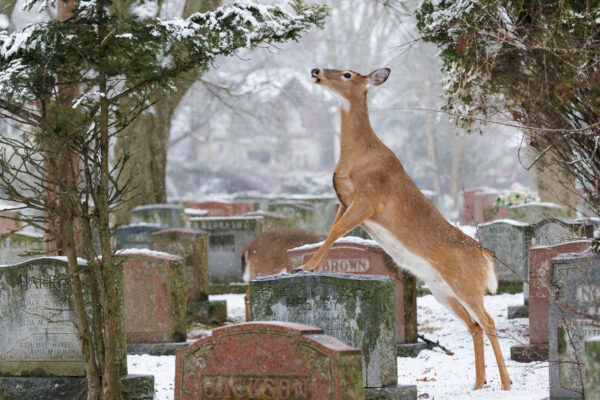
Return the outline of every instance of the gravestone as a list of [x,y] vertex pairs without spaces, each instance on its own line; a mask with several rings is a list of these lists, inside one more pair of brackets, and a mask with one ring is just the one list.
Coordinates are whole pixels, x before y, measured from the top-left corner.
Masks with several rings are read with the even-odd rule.
[[582,240],[558,244],[553,246],[533,247],[530,250],[529,273],[529,299],[528,303],[529,309],[529,345],[511,346],[511,360],[522,362],[543,361],[548,360],[549,327],[550,287],[550,267],[551,259],[565,253],[582,252],[589,248],[591,241]]
[[186,272],[183,258],[175,255],[144,249],[128,249],[117,252],[115,262],[120,263],[123,269],[124,283],[124,304],[125,328],[127,343],[156,343],[179,342],[186,340],[186,313],[187,295]]
[[152,204],[148,205],[138,206],[131,210],[129,214],[130,224],[143,223],[147,223],[161,225],[165,225],[171,228],[183,228],[185,224],[184,209],[182,206],[173,204]]
[[198,209],[190,208],[184,208],[185,227],[188,228],[191,226],[191,219],[194,218],[208,217],[209,215],[209,211],[207,210]]
[[585,355],[584,348],[584,343],[587,338],[600,335],[600,327],[598,323],[600,316],[600,254],[590,253],[571,253],[558,256],[551,261],[551,293],[549,329],[550,391],[550,398],[581,398],[583,376],[581,376],[582,364]]
[[21,212],[18,210],[10,209],[15,206],[3,206],[3,204],[0,204],[0,234],[4,234],[14,232],[20,229],[22,225],[21,221],[19,219]]
[[510,219],[516,220],[530,224],[534,224],[540,221],[551,218],[569,218],[569,212],[567,208],[557,204],[545,202],[531,202],[529,203],[509,206],[508,213]]
[[[83,356],[79,342],[67,260],[62,257],[45,257],[33,259],[14,265],[0,267],[0,398],[5,400],[42,399],[51,400],[85,398],[87,386]],[[151,400],[154,394],[154,377],[150,375],[127,375],[127,365],[125,347],[119,356],[120,358],[122,391],[126,400]],[[89,302],[87,287],[87,274],[81,274],[85,301]],[[85,260],[79,260],[80,269],[87,266]]]
[[[201,322],[206,324],[225,321],[227,315],[212,315],[211,310],[215,308],[216,304],[211,305],[208,299],[208,247],[207,232],[187,229],[170,229],[150,234],[150,249],[183,257],[185,265],[187,289],[187,314],[188,320]],[[226,309],[226,301],[215,301],[224,304]]]
[[208,250],[209,284],[225,284],[238,283],[242,282],[242,275],[240,258],[243,247],[255,236],[263,231],[264,221],[262,217],[212,217],[208,218],[191,218],[192,228],[208,232]]
[[462,191],[462,206],[460,210],[460,221],[461,225],[475,225],[474,220],[475,222],[475,193],[476,193],[484,189],[480,188],[475,188],[473,189],[466,189]]
[[43,250],[43,233],[26,232],[20,231],[19,232],[4,234],[0,235],[0,264],[12,264],[17,263],[36,257],[35,253],[40,254]]
[[504,219],[478,225],[477,232],[479,241],[484,248],[490,251],[494,258],[498,274],[499,286],[500,293],[508,288],[509,290],[518,291],[522,290],[522,282],[528,275],[528,268],[529,250],[534,232],[532,227],[529,224],[512,220]]
[[600,336],[596,336],[586,340],[585,344],[584,390],[586,400],[600,400]]
[[532,239],[532,246],[550,246],[583,238],[592,238],[595,225],[590,221],[582,219],[550,218],[538,222],[533,225],[534,231],[534,235]]
[[116,228],[117,238],[117,248],[118,250],[134,248],[145,249],[149,249],[150,239],[150,234],[163,230],[168,229],[168,225],[162,225],[143,223],[121,226]]
[[262,217],[264,221],[264,231],[268,230],[282,228],[290,228],[292,225],[292,220],[278,213],[261,210],[258,210],[247,213],[246,216],[251,216]]
[[302,229],[315,234],[315,210],[313,205],[309,203],[303,203],[288,201],[277,201],[272,203],[268,207],[268,211],[274,212],[284,216],[292,221],[292,227]]
[[255,321],[282,321],[306,324],[320,327],[327,334],[335,337],[350,345],[361,349],[362,358],[364,386],[369,387],[395,386],[397,382],[396,355],[396,338],[395,283],[391,278],[369,275],[318,273],[307,273],[301,272],[293,275],[275,275],[257,278],[250,282],[250,314]]
[[222,217],[239,216],[257,210],[258,206],[256,202],[247,200],[225,201],[218,201],[213,201],[188,202],[186,207],[191,208],[209,210],[209,217]]
[[[332,247],[323,265],[322,273],[348,273],[387,276],[395,280],[396,314],[396,337],[398,343],[417,343],[416,280],[410,275],[403,272],[376,242],[355,237],[344,237],[337,240]],[[287,261],[288,273],[303,265],[312,257],[321,246],[322,243],[310,244],[288,250],[287,255]],[[404,287],[406,283],[407,287],[406,294]]]
[[319,196],[303,195],[295,195],[285,199],[293,202],[299,200],[300,204],[307,203],[313,206],[314,216],[314,220],[313,233],[322,236],[326,236],[335,217],[339,205],[339,201],[335,195],[323,195]]
[[325,335],[321,329],[300,324],[277,322],[252,322],[215,329],[211,336],[200,339],[191,346],[176,353],[175,400],[226,399],[280,399],[315,400],[336,399],[361,400],[365,398],[362,382],[360,350],[350,346],[333,337]]

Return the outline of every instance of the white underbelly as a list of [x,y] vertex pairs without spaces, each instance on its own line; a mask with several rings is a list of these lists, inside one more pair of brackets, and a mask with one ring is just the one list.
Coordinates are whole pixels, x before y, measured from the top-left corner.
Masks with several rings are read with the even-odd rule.
[[441,276],[438,271],[434,269],[430,263],[422,257],[410,251],[389,231],[378,223],[371,221],[365,221],[363,224],[368,232],[382,247],[392,258],[397,265],[403,269],[408,271],[425,282],[434,296],[440,303],[445,304],[449,298],[456,298],[455,294],[446,282]]

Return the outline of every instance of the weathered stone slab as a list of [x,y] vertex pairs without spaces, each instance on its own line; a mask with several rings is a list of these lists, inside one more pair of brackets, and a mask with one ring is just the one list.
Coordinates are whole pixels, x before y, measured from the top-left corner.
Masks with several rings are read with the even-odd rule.
[[558,256],[551,261],[551,295],[554,301],[550,303],[549,337],[550,345],[550,398],[581,398],[583,377],[581,373],[583,367],[582,363],[585,357],[584,343],[587,338],[600,335],[600,327],[598,323],[600,316],[600,254],[588,253],[571,253]]
[[397,383],[395,288],[395,282],[387,277],[371,275],[316,273],[301,273],[291,275],[278,275],[257,278],[250,282],[250,301],[251,315],[254,320],[284,321],[319,326],[328,334],[361,349],[364,381],[364,387],[377,387],[392,386]]
[[483,247],[489,250],[494,257],[498,274],[499,281],[516,282],[522,282],[528,275],[528,268],[529,250],[534,231],[532,227],[528,224],[512,220],[499,220],[478,225],[478,237],[480,242]]
[[240,265],[240,260],[241,252],[246,243],[259,233],[263,231],[264,221],[262,217],[213,217],[209,218],[192,218],[191,222],[192,228],[208,232],[208,256],[209,280],[210,284],[228,284],[236,282],[242,282],[242,273]]
[[14,232],[0,235],[0,264],[10,264],[19,263],[29,259],[34,258],[43,251],[43,234],[39,233]]
[[[37,377],[15,378],[0,377],[0,392],[2,400],[21,400],[25,399],[40,400],[87,400],[87,382],[85,378],[81,377],[47,377],[41,378]],[[121,377],[121,389],[123,400],[153,400],[155,392],[154,387],[154,375],[136,375],[132,374]]]
[[300,204],[305,204],[307,203],[313,206],[314,216],[314,223],[312,232],[318,235],[325,236],[327,235],[337,212],[337,209],[339,205],[339,201],[335,195],[323,195],[319,196],[303,195],[295,195],[287,198],[288,201],[300,201]]
[[247,216],[253,216],[262,217],[264,221],[264,230],[276,229],[281,228],[290,228],[292,225],[292,220],[278,213],[261,210],[250,212],[245,215]]
[[282,215],[292,220],[292,227],[301,229],[315,233],[316,231],[315,226],[316,222],[315,213],[315,209],[313,205],[309,203],[304,203],[289,201],[277,201],[270,204],[268,208],[268,211],[274,212]]
[[600,335],[586,340],[585,344],[584,391],[586,400],[600,400]]
[[298,324],[277,322],[258,322],[235,325],[214,330],[212,336],[201,339],[188,348],[178,351],[176,357],[175,400],[226,399],[335,399],[362,400],[364,396],[362,384],[360,350],[350,346],[333,337],[324,335],[322,329]]
[[549,328],[550,286],[550,260],[564,253],[582,252],[589,248],[591,241],[576,241],[559,244],[553,246],[533,247],[530,250],[529,273],[529,346],[511,346],[511,359],[522,362],[543,361],[548,359]]
[[508,215],[508,210],[502,207],[498,207],[496,203],[499,193],[496,189],[485,187],[480,188],[468,189],[462,192],[462,206],[460,216],[461,225],[476,225],[498,219],[506,218]]
[[21,214],[19,210],[11,209],[14,206],[5,206],[4,204],[0,204],[0,234],[12,233],[20,229],[22,224],[19,218]]
[[566,207],[557,204],[545,202],[531,202],[529,203],[509,206],[509,213],[508,217],[511,219],[523,222],[530,224],[534,224],[545,219],[554,218],[569,218],[569,213]]
[[248,200],[237,200],[235,201],[210,201],[188,202],[186,207],[191,208],[209,210],[209,217],[222,217],[239,216],[258,209],[258,205],[256,202]]
[[85,376],[84,364],[76,326],[76,318],[73,305],[72,293],[68,279],[68,265],[65,260],[58,258],[38,258],[14,265],[0,267],[0,353],[0,376]]
[[117,238],[117,249],[127,249],[134,248],[145,249],[149,248],[150,240],[150,234],[163,230],[168,229],[168,225],[162,225],[142,223],[138,224],[120,226],[116,228]]
[[172,204],[150,204],[136,207],[130,211],[130,224],[147,223],[161,225],[165,225],[171,228],[183,228],[185,225],[184,210],[183,206]]
[[186,273],[183,257],[145,249],[128,249],[116,253],[115,262],[122,264],[124,279],[124,308],[125,328],[127,343],[145,343],[178,342],[186,340],[186,310],[187,296]]
[[[332,247],[324,263],[322,272],[337,273],[349,273],[387,276],[395,280],[396,306],[396,336],[398,343],[415,343],[417,339],[416,280],[410,275],[403,272],[376,242],[355,237],[344,237],[337,240]],[[301,246],[287,251],[287,265],[289,273],[306,263],[317,251],[321,246],[323,242]],[[405,284],[409,286],[405,294]]]
[[206,232],[188,229],[168,229],[150,234],[150,249],[183,257],[186,270],[187,294],[188,303],[198,301],[204,301],[208,299],[208,236]]
[[592,238],[595,225],[590,221],[582,219],[550,218],[538,222],[533,225],[534,231],[534,235],[532,238],[532,246],[542,247],[543,246],[551,246],[570,241],[578,240],[584,238]]

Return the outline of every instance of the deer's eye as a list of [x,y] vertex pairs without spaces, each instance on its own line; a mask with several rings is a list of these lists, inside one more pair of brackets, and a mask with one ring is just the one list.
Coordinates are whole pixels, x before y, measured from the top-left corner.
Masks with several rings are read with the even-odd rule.
[[351,77],[351,73],[347,72],[343,74],[343,77],[346,79],[350,79]]

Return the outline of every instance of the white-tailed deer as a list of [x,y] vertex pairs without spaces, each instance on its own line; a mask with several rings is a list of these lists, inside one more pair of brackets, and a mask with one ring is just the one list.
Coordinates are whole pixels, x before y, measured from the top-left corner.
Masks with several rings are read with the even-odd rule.
[[377,70],[365,76],[349,70],[313,69],[311,74],[314,81],[338,94],[342,99],[341,120],[340,156],[333,175],[333,185],[341,204],[324,244],[300,270],[320,270],[329,251],[336,239],[360,224],[386,251],[395,261],[426,282],[436,299],[447,307],[465,322],[472,336],[474,347],[476,371],[475,389],[483,388],[485,381],[483,332],[487,335],[491,343],[500,373],[502,389],[509,390],[511,383],[501,351],[493,319],[484,308],[484,297],[486,289],[493,293],[497,288],[497,278],[493,258],[482,249],[479,243],[448,222],[422,193],[406,172],[398,159],[390,149],[384,145],[371,128],[367,106],[367,92],[369,87],[381,85],[387,80],[390,70],[386,68]]
[[[286,258],[286,254],[287,250],[307,244],[318,243],[321,239],[319,236],[303,230],[294,228],[281,228],[277,229],[272,229],[259,234],[246,244],[241,254],[242,272],[244,281],[248,282],[258,276],[272,275],[287,271]],[[245,297],[246,322],[250,320],[249,305],[249,290]]]

